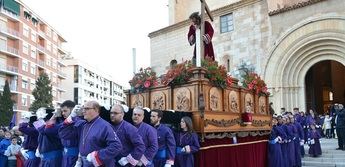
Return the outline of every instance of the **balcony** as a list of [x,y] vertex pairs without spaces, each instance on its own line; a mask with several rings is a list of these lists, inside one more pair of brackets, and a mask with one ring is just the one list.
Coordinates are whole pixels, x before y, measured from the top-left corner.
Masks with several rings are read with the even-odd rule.
[[66,92],[65,88],[64,90],[59,84],[56,88],[58,91],[62,92]]
[[37,50],[41,53],[46,54],[46,50],[45,47],[41,46],[42,45],[37,45]]
[[18,15],[13,13],[13,12],[7,10],[2,7],[1,6],[0,11],[1,15],[4,16],[9,19],[15,21],[19,22],[20,20]]
[[58,50],[62,55],[66,55],[68,53],[63,49],[60,47],[62,46],[58,46]]
[[39,36],[45,39],[46,39],[46,37],[45,33],[41,30],[39,30],[38,33]]
[[18,68],[13,66],[8,65],[0,63],[0,72],[1,72],[12,75],[18,75]]
[[57,73],[60,78],[62,78],[66,79],[67,75],[61,71],[57,71],[59,72]]
[[[11,93],[17,93],[17,85],[15,84],[10,84],[9,87],[10,85],[10,89]],[[6,85],[0,85],[0,91],[4,91],[4,86]]]
[[0,30],[0,32],[6,36],[7,37],[13,39],[19,39],[19,33],[18,31],[11,28],[5,27],[1,27]]
[[38,61],[38,66],[42,68],[45,68],[45,61],[39,60]]
[[5,45],[0,45],[0,52],[1,52],[14,57],[19,58],[19,54],[18,49]]

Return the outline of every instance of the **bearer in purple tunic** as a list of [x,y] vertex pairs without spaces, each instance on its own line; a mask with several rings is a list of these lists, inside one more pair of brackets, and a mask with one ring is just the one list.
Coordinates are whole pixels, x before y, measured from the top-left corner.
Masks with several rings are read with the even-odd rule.
[[138,132],[138,129],[131,124],[124,120],[123,119],[125,113],[124,108],[122,105],[114,105],[111,110],[110,113],[110,118],[113,125],[113,128],[120,140],[123,146],[123,148],[120,154],[115,158],[116,162],[116,166],[134,166],[138,164],[145,150],[145,146],[141,137]]
[[170,167],[175,164],[174,163],[176,147],[176,142],[173,133],[171,129],[165,125],[160,123],[161,120],[163,116],[163,112],[160,110],[152,110],[151,113],[151,118],[150,116],[151,124],[156,128],[157,132],[158,140],[158,144],[159,148],[157,153],[154,158],[153,162],[155,167]]
[[[41,108],[36,112],[38,120],[34,123],[39,133],[38,140],[38,150],[41,157],[41,162],[40,167],[61,167],[62,161],[62,155],[63,147],[60,139],[58,135],[58,126],[53,126],[49,123],[51,118],[53,114],[46,109]],[[45,123],[42,121],[47,121],[47,124],[39,127],[42,123]]]
[[153,163],[153,159],[158,150],[157,132],[156,131],[153,127],[143,122],[144,116],[144,110],[140,107],[136,107],[133,111],[132,119],[135,127],[137,127],[139,135],[141,136],[145,145],[145,151],[138,164],[138,166],[145,165],[143,166],[150,167],[154,167]]
[[175,135],[176,143],[176,154],[174,167],[193,167],[194,165],[194,160],[193,153],[197,152],[200,148],[199,142],[197,134],[193,131],[193,127],[191,118],[187,117],[183,117],[181,120],[180,127],[181,125],[182,132],[180,132]]
[[[288,157],[287,157],[292,167],[296,165],[295,150],[295,143],[297,131],[295,127],[290,120],[289,116],[288,118],[287,116],[287,135],[289,140],[288,141],[288,147],[287,152]],[[299,150],[299,147],[298,148]]]
[[24,165],[26,167],[35,167],[39,166],[40,162],[40,158],[35,156],[35,152],[38,146],[38,136],[39,134],[35,127],[34,127],[32,123],[33,123],[33,118],[30,113],[30,116],[24,120],[23,121],[23,122],[19,124],[19,131],[23,133],[25,135],[24,138],[25,138],[22,147],[26,150],[23,154],[26,158]]
[[295,122],[295,120],[294,116],[289,116],[291,123],[291,125],[293,125],[296,132],[295,135],[294,143],[295,149],[295,167],[300,167],[302,166],[301,155],[301,151],[300,149],[301,145],[304,145],[304,139],[303,130],[301,126],[298,122]]
[[85,167],[102,166],[111,167],[115,167],[115,158],[121,151],[122,145],[119,139],[109,123],[99,117],[100,108],[99,104],[95,101],[90,101],[86,103],[82,109],[85,120],[76,120],[76,109],[74,109],[69,117],[65,120],[63,125],[60,129],[59,133],[61,138],[71,140],[79,138],[79,151],[81,156],[82,162],[82,166]]
[[274,117],[272,119],[272,128],[271,133],[269,138],[268,153],[268,167],[284,167],[284,163],[283,156],[280,143],[284,142],[283,141],[283,138],[286,138],[286,134],[285,133],[281,128],[282,127],[277,126],[277,119],[278,118]]
[[[76,162],[78,159],[78,154],[79,152],[78,147],[79,141],[79,137],[71,140],[61,139],[63,147],[64,147],[63,156],[62,167],[68,167],[75,166]],[[74,102],[70,100],[67,100],[63,102],[60,107],[61,107],[60,111],[62,116],[64,120],[65,119],[71,114],[71,112],[75,106],[75,104]],[[63,123],[62,123],[58,125],[55,125],[61,127]],[[60,116],[58,113],[57,116]]]

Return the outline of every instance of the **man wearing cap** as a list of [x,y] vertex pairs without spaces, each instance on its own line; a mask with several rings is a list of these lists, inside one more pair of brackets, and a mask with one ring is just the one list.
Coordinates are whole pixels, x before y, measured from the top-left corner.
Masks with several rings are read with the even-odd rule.
[[123,148],[119,155],[115,158],[116,162],[116,166],[127,166],[131,165],[134,166],[138,164],[145,150],[145,146],[141,137],[138,132],[138,129],[131,124],[124,120],[123,119],[125,112],[124,107],[121,105],[115,104],[111,109],[110,114],[110,118],[115,132],[119,138],[123,146]]
[[100,112],[100,105],[95,101],[89,101],[84,104],[82,109],[84,118],[85,120],[76,120],[77,113],[77,109],[74,109],[70,115],[65,119],[64,123],[60,129],[59,132],[61,138],[71,140],[79,138],[79,151],[81,156],[82,162],[82,167],[96,167],[100,166],[113,167],[115,166],[115,158],[121,151],[122,145],[119,139],[109,123],[104,120],[99,116]]
[[336,110],[336,130],[338,138],[338,146],[337,150],[341,150],[345,151],[345,110],[342,104],[338,104],[338,106]]
[[157,131],[151,126],[143,122],[144,116],[144,110],[140,107],[135,107],[133,111],[132,119],[134,125],[138,130],[139,135],[141,136],[143,141],[145,145],[145,149],[144,153],[140,159],[140,162],[137,164],[140,166],[145,165],[143,166],[150,167],[154,167],[153,163],[153,159],[155,155],[158,150]]

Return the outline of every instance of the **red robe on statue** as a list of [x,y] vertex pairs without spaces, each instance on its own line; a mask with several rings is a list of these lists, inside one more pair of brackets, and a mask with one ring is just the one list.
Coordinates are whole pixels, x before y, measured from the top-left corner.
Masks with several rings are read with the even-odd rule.
[[[210,22],[206,21],[204,22],[205,28],[205,34],[203,35],[204,47],[204,58],[208,58],[213,60],[214,61],[215,59],[212,42],[212,38],[214,33],[214,31]],[[196,30],[195,26],[192,25],[189,27],[188,38],[189,43],[192,47],[193,43],[194,45],[196,40],[195,35]],[[193,58],[196,58],[196,45],[194,48],[194,54]]]

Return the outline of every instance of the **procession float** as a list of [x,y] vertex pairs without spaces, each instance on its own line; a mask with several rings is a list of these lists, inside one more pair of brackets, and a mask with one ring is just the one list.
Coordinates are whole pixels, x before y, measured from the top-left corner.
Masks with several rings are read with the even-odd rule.
[[269,94],[265,82],[254,72],[246,73],[240,87],[237,79],[228,75],[225,67],[220,65],[216,61],[206,60],[202,60],[202,67],[195,67],[191,61],[186,61],[182,63],[173,65],[164,75],[157,77],[155,72],[150,68],[140,69],[139,73],[136,73],[130,82],[131,90],[125,91],[127,98],[127,105],[131,108],[138,106],[161,110],[165,113],[162,120],[163,123],[171,124],[178,127],[181,118],[187,115],[192,118],[195,131],[199,134],[201,147],[200,151],[196,155],[196,166],[244,166],[248,167],[259,166],[261,167],[266,166],[267,139],[271,129],[270,125],[271,117],[269,113],[268,100]]

